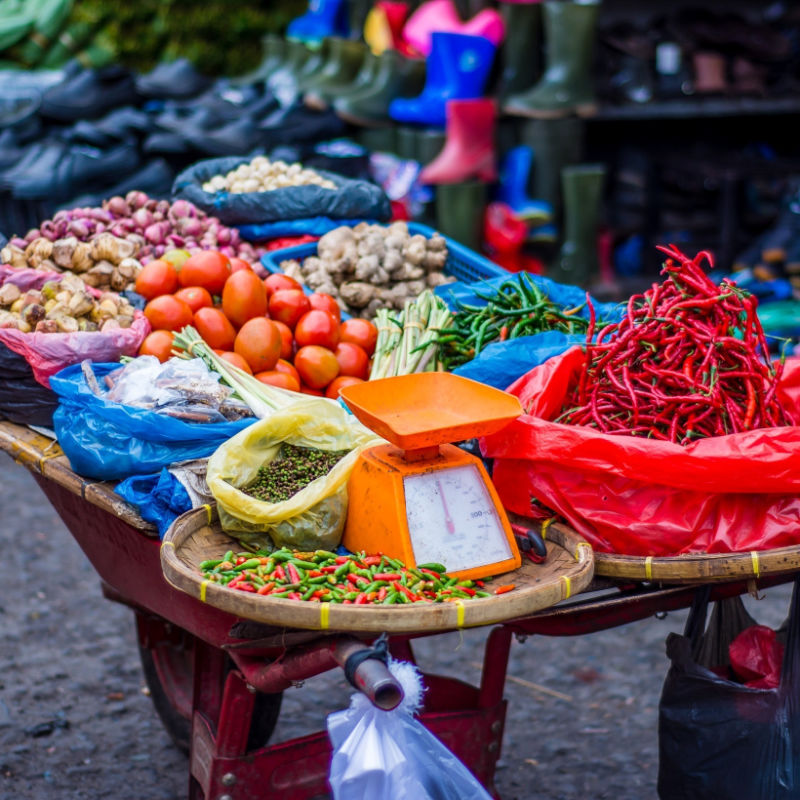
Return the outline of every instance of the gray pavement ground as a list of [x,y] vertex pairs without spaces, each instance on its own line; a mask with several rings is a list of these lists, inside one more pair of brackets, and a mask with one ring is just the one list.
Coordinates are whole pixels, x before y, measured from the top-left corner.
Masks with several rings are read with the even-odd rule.
[[[98,800],[169,800],[186,797],[187,762],[166,735],[146,693],[135,642],[132,613],[103,599],[92,567],[24,468],[0,457],[0,800]],[[509,708],[497,785],[503,800],[649,800],[656,797],[658,699],[667,664],[663,644],[668,632],[682,629],[683,613],[661,620],[653,618],[605,632],[571,638],[533,638],[513,644],[506,690]],[[326,713],[347,706],[350,691],[336,670],[285,693],[283,708],[273,741],[281,741],[323,728]],[[476,682],[486,631],[480,630],[423,639],[415,646],[421,666]],[[779,587],[748,607],[761,623],[778,626],[786,613],[789,587]]]

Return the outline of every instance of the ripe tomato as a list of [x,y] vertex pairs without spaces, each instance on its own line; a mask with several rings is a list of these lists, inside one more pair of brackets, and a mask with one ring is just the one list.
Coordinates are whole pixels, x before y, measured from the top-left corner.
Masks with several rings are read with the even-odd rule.
[[358,345],[348,342],[340,342],[334,350],[334,354],[340,366],[340,370],[339,374],[343,376],[353,376],[365,380],[368,378],[369,368],[369,358],[364,350]]
[[202,338],[210,347],[228,351],[233,348],[236,332],[225,314],[220,309],[203,307],[194,314],[194,326]]
[[252,375],[252,371],[249,365],[245,359],[237,353],[232,351],[219,351],[218,354],[220,358]]
[[326,311],[331,314],[336,318],[337,322],[341,322],[341,309],[333,296],[325,293],[313,293],[308,296],[311,308]]
[[187,287],[174,292],[174,296],[189,305],[193,313],[204,307],[209,307],[213,306],[213,300],[209,292],[205,289],[201,287]]
[[213,295],[220,294],[231,272],[230,262],[225,255],[216,251],[203,251],[194,254],[183,263],[178,275],[180,285],[184,287],[195,286],[200,286],[206,289]]
[[278,328],[281,336],[281,349],[280,358],[288,361],[291,359],[294,351],[294,339],[291,329],[285,324],[277,320],[272,320],[274,325]]
[[325,396],[335,400],[339,398],[339,393],[341,388],[351,385],[364,382],[362,379],[353,376],[341,375],[330,383],[325,392]]
[[299,385],[300,381],[299,374],[293,365],[281,357],[276,364],[274,370],[291,376],[295,378]]
[[378,334],[377,329],[373,323],[365,319],[359,318],[354,318],[343,321],[340,327],[340,341],[353,343],[359,345],[370,357],[374,352]]
[[280,355],[281,345],[281,336],[276,326],[269,320],[263,317],[257,317],[248,321],[242,326],[235,339],[234,350],[246,360],[255,373],[273,369]]
[[237,327],[241,327],[246,321],[255,317],[264,316],[267,310],[267,300],[266,291],[262,282],[252,270],[240,270],[229,277],[222,291],[222,309],[230,321]]
[[303,347],[309,345],[319,345],[333,351],[339,341],[339,326],[335,318],[326,311],[316,310],[311,310],[301,317],[295,328],[294,334],[298,347]]
[[294,391],[300,391],[300,383],[295,377],[286,373],[275,370],[268,370],[255,374],[256,378],[263,383]]
[[135,280],[135,291],[149,300],[164,294],[172,294],[178,287],[178,272],[172,264],[164,260],[159,259],[151,262],[143,267]]
[[313,396],[324,397],[324,393],[320,390],[309,387],[301,383],[300,389],[301,393]]
[[179,331],[184,327],[192,323],[192,312],[190,307],[184,302],[171,295],[163,295],[153,299],[145,306],[144,313],[154,330]]
[[166,361],[172,356],[173,336],[172,332],[164,330],[157,330],[150,333],[143,341],[138,351],[138,355],[149,355],[157,357],[161,363]]
[[285,323],[290,329],[294,329],[299,319],[311,309],[310,302],[302,290],[294,289],[276,290],[269,298],[269,312],[270,318]]
[[298,289],[302,290],[301,284],[294,279],[282,273],[272,273],[263,281],[269,298],[277,290],[292,289]]
[[246,261],[237,257],[229,258],[230,261],[232,274],[241,271],[245,270],[252,271],[252,266]]
[[303,383],[313,389],[321,389],[326,386],[338,375],[339,365],[333,353],[329,350],[323,347],[315,345],[300,347],[294,358],[294,365]]

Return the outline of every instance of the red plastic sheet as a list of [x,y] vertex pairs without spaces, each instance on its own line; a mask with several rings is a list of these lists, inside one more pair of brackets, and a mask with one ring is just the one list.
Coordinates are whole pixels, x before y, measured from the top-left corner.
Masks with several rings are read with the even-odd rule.
[[740,633],[729,645],[729,653],[732,671],[750,688],[773,689],[780,685],[781,672],[784,655],[784,646],[778,641],[774,630],[764,625],[753,625]]
[[[503,503],[510,511],[533,517],[531,502],[537,500],[561,514],[599,551],[644,556],[668,556],[694,552],[716,553],[781,547],[800,543],[800,426],[765,429],[700,440],[686,446],[637,437],[604,434],[596,429],[551,422],[560,412],[570,384],[576,380],[585,358],[580,348],[574,348],[521,376],[507,391],[518,396],[526,413],[500,432],[481,441],[484,454],[495,459],[493,478]],[[800,358],[788,359],[779,392],[795,415],[800,417]]]

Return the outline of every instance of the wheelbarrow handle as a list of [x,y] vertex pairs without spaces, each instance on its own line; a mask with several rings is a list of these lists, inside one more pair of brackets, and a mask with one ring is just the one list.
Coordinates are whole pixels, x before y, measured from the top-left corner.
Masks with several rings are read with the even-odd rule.
[[[390,710],[398,706],[404,696],[402,687],[382,661],[374,658],[365,658],[354,668],[352,675],[352,683],[371,700],[374,705],[384,710]],[[349,658],[371,649],[362,642],[352,637],[337,637],[332,646],[333,655],[337,663],[345,670]]]

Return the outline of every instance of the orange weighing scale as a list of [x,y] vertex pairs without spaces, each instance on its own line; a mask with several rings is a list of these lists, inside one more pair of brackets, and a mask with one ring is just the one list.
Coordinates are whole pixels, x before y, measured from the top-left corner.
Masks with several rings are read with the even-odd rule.
[[444,564],[449,576],[472,579],[501,574],[520,567],[521,559],[508,519],[489,476],[480,459],[449,443],[497,432],[524,412],[517,398],[492,387],[448,373],[436,372],[388,378],[344,387],[340,392],[343,400],[361,422],[390,443],[365,449],[353,470],[348,485],[349,506],[343,544],[352,551],[380,552],[411,565],[430,563]]

